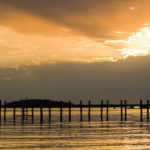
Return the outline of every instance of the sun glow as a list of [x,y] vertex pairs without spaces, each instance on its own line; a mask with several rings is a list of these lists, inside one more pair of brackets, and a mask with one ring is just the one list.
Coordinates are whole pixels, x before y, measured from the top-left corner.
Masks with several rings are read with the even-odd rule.
[[126,41],[122,41],[124,42],[122,43],[124,47],[125,48],[119,49],[117,50],[121,52],[121,54],[123,54],[125,58],[129,56],[139,56],[146,55],[150,54],[150,27],[144,27],[146,28],[141,28],[139,32],[136,33],[131,35]]

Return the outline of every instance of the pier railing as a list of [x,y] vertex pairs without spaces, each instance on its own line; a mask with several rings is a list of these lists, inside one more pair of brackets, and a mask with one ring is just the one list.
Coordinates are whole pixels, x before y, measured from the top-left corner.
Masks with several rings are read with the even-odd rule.
[[[138,114],[140,114],[139,118],[142,123],[143,121],[143,109],[146,109],[146,120],[149,121],[149,110],[150,106],[149,101],[148,99],[144,105],[143,100],[142,101],[141,99],[139,104],[129,104],[128,105],[127,100],[122,100],[121,99],[120,104],[110,104],[108,99],[105,104],[103,100],[100,101],[100,104],[91,104],[91,102],[89,99],[88,104],[83,104],[82,100],[81,102],[80,100],[80,104],[72,105],[71,101],[68,102],[69,105],[68,106],[64,106],[63,103],[58,107],[57,105],[57,107],[49,105],[47,106],[39,106],[40,110],[40,119],[39,117],[41,124],[43,121],[43,116],[44,118],[43,110],[44,108],[48,108],[48,119],[50,123],[51,121],[52,116],[51,109],[54,108],[59,108],[59,112],[60,122],[63,122],[63,110],[64,108],[68,108],[68,121],[71,122],[72,120],[72,108],[79,108],[80,114],[80,120],[78,121],[82,122],[83,120],[83,108],[87,108],[88,114],[88,121],[91,121],[91,108],[101,108],[99,109],[100,113],[100,121],[105,121],[103,120],[109,121],[109,108],[120,108],[120,121],[127,121],[127,110],[130,109],[138,108],[140,113]],[[16,108],[21,108],[21,121],[23,122],[28,116],[28,112],[31,111],[31,117],[33,123],[34,121],[34,112],[37,107],[31,106],[30,107],[28,106],[24,103],[22,103],[22,105],[18,107],[14,106],[8,106],[5,100],[4,104],[3,106],[0,99],[0,123],[2,120],[6,121],[7,115],[7,108],[11,108],[13,109],[13,113],[12,117],[15,122],[16,118]],[[104,110],[106,114],[105,117],[106,117],[104,120]],[[29,107],[30,108],[32,109],[29,110]],[[106,108],[105,110],[102,108]],[[3,112],[3,117],[2,115]]]

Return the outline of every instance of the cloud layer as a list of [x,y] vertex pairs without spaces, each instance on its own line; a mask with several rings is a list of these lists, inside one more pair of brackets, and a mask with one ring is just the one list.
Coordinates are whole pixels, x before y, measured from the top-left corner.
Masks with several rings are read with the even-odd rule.
[[[23,0],[19,1],[17,0],[0,0],[0,6],[7,9],[1,9],[3,15],[2,16],[1,22],[4,23],[21,32],[30,34],[35,33],[47,34],[52,35],[49,31],[50,28],[46,27],[47,33],[44,28],[41,27],[38,25],[43,23],[43,27],[44,27],[44,22],[54,23],[54,25],[63,26],[79,34],[88,36],[93,38],[104,39],[118,39],[123,38],[128,36],[130,32],[135,32],[145,24],[150,22],[149,17],[150,17],[149,8],[149,4],[150,4],[149,0],[107,0],[75,0],[77,1],[71,0],[62,0],[64,1],[58,0]],[[125,33],[119,37],[114,31],[121,31]],[[41,19],[39,23],[38,24],[38,19]],[[24,16],[24,19],[20,18]],[[28,29],[32,27],[32,30]],[[36,18],[32,20],[31,18]],[[57,30],[55,26],[55,31]],[[15,16],[12,18],[10,17]]]
[[[148,54],[149,46],[143,49],[143,45],[149,45],[145,42],[138,44],[140,39],[136,38],[130,42],[128,38],[133,36],[135,32],[139,32],[142,27],[148,26],[150,22],[149,18],[150,18],[149,6],[150,4],[149,0],[83,0],[62,0],[19,0],[0,0],[0,50],[1,67],[13,65],[38,64],[45,62],[50,63],[55,62],[66,61],[91,62],[107,60],[115,60],[130,55],[138,54],[136,55]],[[122,49],[119,52],[118,49]]]
[[0,69],[0,85],[1,83],[0,92],[1,98],[9,100],[17,99],[28,96],[31,98],[43,98],[62,99],[67,100],[71,99],[74,102],[79,102],[80,99],[83,99],[85,103],[89,98],[95,103],[99,103],[100,99],[110,99],[112,103],[116,103],[120,101],[120,99],[129,99],[128,103],[139,102],[140,97],[141,98],[145,99],[150,97],[149,89],[150,77],[149,79],[150,73],[149,69],[150,63],[150,56],[145,56],[141,57],[133,57],[117,62],[113,62],[93,63],[89,64],[73,63],[62,63],[47,65],[22,67],[17,69],[12,69],[8,68]]

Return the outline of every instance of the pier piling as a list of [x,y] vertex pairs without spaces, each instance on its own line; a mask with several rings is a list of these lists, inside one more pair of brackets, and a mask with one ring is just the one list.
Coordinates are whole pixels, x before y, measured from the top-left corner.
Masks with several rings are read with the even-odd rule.
[[71,122],[71,101],[69,101],[69,122]]
[[147,121],[149,121],[149,100],[147,100]]
[[101,100],[101,112],[100,117],[101,115],[100,119],[101,117],[101,121],[103,121],[103,100]]
[[43,107],[41,105],[40,110],[40,123],[43,123]]
[[127,101],[126,99],[124,105],[125,103],[125,114],[124,119],[125,117],[125,121],[127,121]]
[[143,104],[141,99],[140,102],[140,121],[143,122]]
[[60,110],[60,122],[63,122],[63,105],[62,107],[63,103],[61,101]]
[[6,110],[7,112],[6,104],[7,104],[5,100],[4,105],[4,121],[6,121]]
[[82,111],[82,101],[80,101],[80,122],[84,121],[83,120]]
[[0,101],[0,124],[1,122],[1,99]]
[[25,113],[26,119],[28,119],[28,106],[26,106]]
[[13,110],[13,119],[15,122],[16,118],[16,107],[14,105]]
[[28,118],[28,103],[27,98],[26,96],[25,105],[25,116],[27,120]]
[[106,111],[106,121],[109,121],[109,100],[107,100]]
[[120,103],[121,113],[121,121],[123,121],[123,101],[121,99]]
[[32,105],[31,112],[32,112],[31,117],[32,117],[31,120],[32,118],[32,123],[34,123],[34,107]]
[[51,106],[49,106],[49,122],[51,122]]
[[89,99],[88,110],[88,121],[91,121],[91,101]]
[[24,121],[24,101],[22,101],[22,112],[21,117],[23,123]]

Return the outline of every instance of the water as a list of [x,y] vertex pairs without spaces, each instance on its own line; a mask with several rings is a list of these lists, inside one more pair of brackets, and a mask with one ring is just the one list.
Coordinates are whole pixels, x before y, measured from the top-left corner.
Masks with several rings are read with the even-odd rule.
[[50,150],[97,150],[145,150],[150,149],[150,124],[146,120],[146,113],[144,110],[144,122],[142,123],[138,121],[140,120],[139,115],[140,111],[138,109],[132,110],[128,110],[128,122],[120,122],[120,109],[111,109],[110,112],[109,122],[105,121],[101,122],[99,118],[100,118],[100,113],[99,109],[92,109],[91,114],[91,122],[88,122],[87,111],[85,108],[83,112],[84,116],[83,115],[84,122],[80,123],[79,113],[79,109],[73,109],[72,114],[72,121],[70,124],[68,121],[68,109],[65,110],[63,114],[64,118],[64,122],[60,123],[59,120],[59,109],[52,109],[52,121],[50,124],[48,121],[48,113],[45,108],[44,115],[44,120],[43,124],[40,124],[39,117],[39,111],[40,110],[36,109],[35,116],[35,121],[32,125],[31,117],[30,116],[25,120],[24,125],[21,121],[20,110],[17,110],[17,118],[16,122],[13,122],[12,117],[12,110],[9,110],[7,117],[7,121],[5,122],[2,121],[0,128],[0,149],[5,150]]

